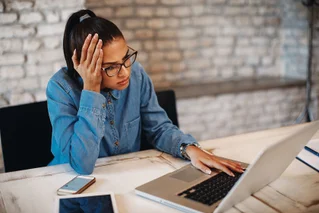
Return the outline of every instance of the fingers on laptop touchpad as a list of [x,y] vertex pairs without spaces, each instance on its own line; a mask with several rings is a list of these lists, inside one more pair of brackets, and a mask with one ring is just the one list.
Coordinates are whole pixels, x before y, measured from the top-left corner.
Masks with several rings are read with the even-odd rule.
[[170,177],[186,182],[191,182],[205,175],[204,173],[200,171],[193,167],[189,167],[181,171],[170,176]]

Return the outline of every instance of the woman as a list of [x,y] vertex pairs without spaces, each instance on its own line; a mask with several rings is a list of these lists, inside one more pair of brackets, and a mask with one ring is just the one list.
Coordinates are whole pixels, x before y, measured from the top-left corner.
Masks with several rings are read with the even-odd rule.
[[80,174],[92,174],[97,158],[132,152],[140,150],[141,138],[141,131],[145,132],[147,142],[152,144],[157,149],[173,155],[173,156],[191,160],[193,165],[204,172],[211,174],[210,168],[214,167],[223,171],[230,175],[234,175],[231,170],[242,172],[243,170],[239,164],[219,158],[200,149],[197,142],[192,136],[182,133],[168,118],[164,110],[160,107],[151,81],[141,65],[135,61],[138,52],[129,47],[121,31],[111,21],[98,17],[91,10],[80,10],[70,16],[66,24],[63,43],[64,54],[67,66],[58,71],[50,80],[47,87],[48,110],[53,129],[52,140],[52,151],[54,158],[50,165],[64,163],[70,163],[73,169]]

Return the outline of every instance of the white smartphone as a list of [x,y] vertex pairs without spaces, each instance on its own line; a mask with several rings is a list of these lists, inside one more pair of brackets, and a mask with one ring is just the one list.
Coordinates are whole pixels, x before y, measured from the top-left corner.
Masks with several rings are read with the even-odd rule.
[[96,181],[95,177],[91,176],[85,176],[79,175],[74,178],[67,183],[65,184],[57,190],[57,194],[59,195],[63,195],[78,194],[82,192],[86,189]]

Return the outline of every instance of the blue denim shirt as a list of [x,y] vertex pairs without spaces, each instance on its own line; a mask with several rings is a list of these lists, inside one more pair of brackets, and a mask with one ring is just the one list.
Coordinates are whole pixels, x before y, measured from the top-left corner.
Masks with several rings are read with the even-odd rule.
[[49,165],[65,163],[70,163],[71,167],[78,173],[83,174],[92,174],[97,158],[139,151],[141,142],[141,130],[144,130],[148,142],[159,150],[171,154],[176,157],[181,157],[180,150],[181,143],[196,143],[196,141],[192,136],[182,133],[169,119],[166,113],[159,105],[157,99],[151,80],[139,63],[135,62],[131,69],[131,73],[130,84],[126,89],[119,91],[118,90],[102,91],[98,93],[86,90],[82,90],[82,79],[77,83],[67,75],[67,68],[62,68],[49,80],[46,92],[47,96],[49,116],[52,126],[52,143],[51,150],[54,156],[53,160]]

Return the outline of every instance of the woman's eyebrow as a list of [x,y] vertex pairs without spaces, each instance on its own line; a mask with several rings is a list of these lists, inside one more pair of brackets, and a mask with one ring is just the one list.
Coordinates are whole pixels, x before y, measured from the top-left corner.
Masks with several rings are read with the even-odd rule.
[[[117,62],[103,62],[102,65],[111,64],[120,64]],[[127,57],[129,52],[129,48],[128,48],[126,53],[124,57],[121,59],[123,60]]]

